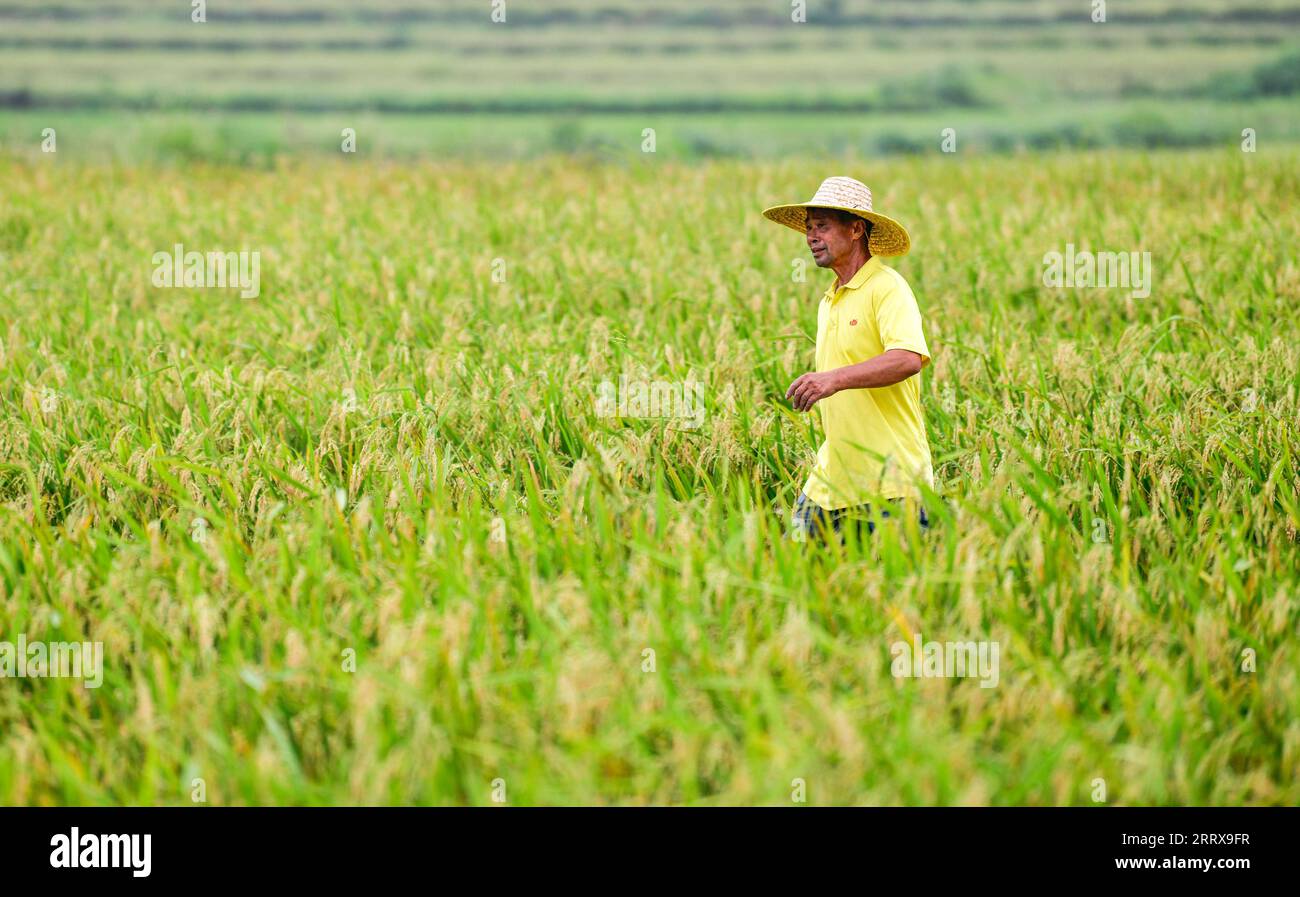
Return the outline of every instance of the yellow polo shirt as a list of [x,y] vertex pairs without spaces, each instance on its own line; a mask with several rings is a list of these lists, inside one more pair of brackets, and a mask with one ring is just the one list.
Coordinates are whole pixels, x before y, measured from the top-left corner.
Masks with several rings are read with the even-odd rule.
[[[833,510],[870,502],[871,498],[917,497],[919,481],[933,487],[933,474],[920,397],[920,373],[888,387],[843,390],[818,402],[825,439],[818,452],[816,465],[803,489],[808,498],[826,510]],[[830,286],[819,304],[815,370],[822,372],[861,362],[894,348],[910,349],[922,356],[924,369],[931,361],[923,333],[921,315],[912,290],[902,276],[875,255],[842,287]]]

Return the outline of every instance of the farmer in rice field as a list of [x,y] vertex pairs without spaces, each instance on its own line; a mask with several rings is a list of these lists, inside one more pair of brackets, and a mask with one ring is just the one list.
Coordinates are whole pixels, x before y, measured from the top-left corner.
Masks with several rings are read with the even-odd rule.
[[931,361],[917,302],[906,280],[881,258],[906,254],[911,244],[903,225],[872,210],[872,193],[862,182],[846,177],[829,177],[808,202],[771,207],[762,212],[766,218],[804,233],[815,263],[838,275],[821,299],[818,311],[815,371],[796,377],[786,393],[797,411],[819,408],[825,440],[794,508],[791,538],[826,541],[832,532],[842,538],[846,518],[874,533],[870,503],[880,498],[874,515],[881,518],[914,512],[923,528],[929,524],[919,502],[919,484],[934,485],[931,460],[921,404],[919,372]]

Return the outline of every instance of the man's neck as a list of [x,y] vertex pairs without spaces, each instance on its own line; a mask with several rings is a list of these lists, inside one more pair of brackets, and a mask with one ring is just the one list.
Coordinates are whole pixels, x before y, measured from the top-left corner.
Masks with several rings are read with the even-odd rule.
[[864,248],[855,251],[848,260],[833,267],[837,274],[838,281],[836,285],[837,288],[846,285],[858,271],[871,257],[870,252]]

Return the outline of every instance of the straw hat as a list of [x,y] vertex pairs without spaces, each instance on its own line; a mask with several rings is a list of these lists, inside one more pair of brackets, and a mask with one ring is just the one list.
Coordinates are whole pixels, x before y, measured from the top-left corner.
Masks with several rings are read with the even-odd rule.
[[763,216],[805,234],[807,209],[812,208],[835,209],[845,211],[872,222],[868,245],[871,255],[898,256],[906,254],[910,248],[910,239],[904,227],[896,221],[872,210],[872,193],[865,184],[849,177],[831,177],[824,180],[811,200],[801,203],[775,206],[763,210]]

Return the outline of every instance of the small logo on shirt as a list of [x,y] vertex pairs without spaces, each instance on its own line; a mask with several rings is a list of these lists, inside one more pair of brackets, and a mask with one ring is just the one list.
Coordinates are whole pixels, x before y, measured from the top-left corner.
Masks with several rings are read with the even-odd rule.
[[850,326],[856,326],[858,322],[857,321],[856,319],[852,319],[850,322]]

